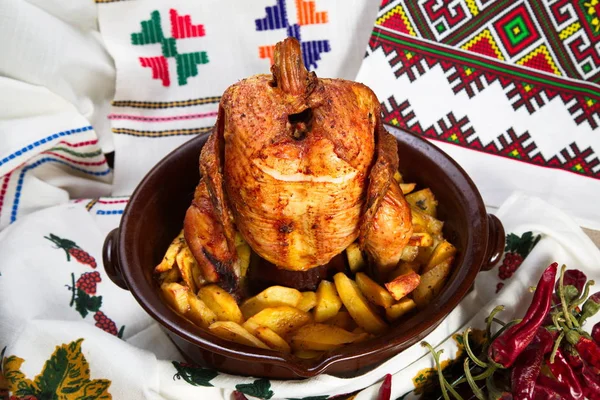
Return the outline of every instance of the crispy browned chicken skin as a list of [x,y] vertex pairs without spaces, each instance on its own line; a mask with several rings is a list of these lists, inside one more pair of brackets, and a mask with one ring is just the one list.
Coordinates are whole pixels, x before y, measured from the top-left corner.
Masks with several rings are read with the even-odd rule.
[[374,263],[385,268],[396,264],[412,233],[410,210],[393,175],[398,166],[396,140],[381,126],[379,101],[371,90],[362,84],[338,79],[318,79],[303,66],[299,42],[289,38],[276,45],[272,75],[253,76],[229,87],[222,97],[216,127],[203,149],[200,158],[201,180],[185,219],[185,237],[209,282],[219,281],[230,290],[235,290],[240,274],[234,243],[235,231],[239,231],[257,254],[282,269],[301,271],[325,264],[357,239]]

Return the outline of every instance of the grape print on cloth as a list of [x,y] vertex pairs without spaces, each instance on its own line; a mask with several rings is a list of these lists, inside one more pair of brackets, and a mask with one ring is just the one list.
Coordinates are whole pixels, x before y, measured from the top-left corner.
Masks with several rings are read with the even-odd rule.
[[[507,234],[506,239],[505,254],[502,263],[498,269],[498,277],[502,280],[510,279],[520,266],[524,260],[541,238],[541,235],[534,236],[532,232],[528,231],[519,236],[513,233]],[[496,294],[503,288],[504,284],[503,282],[498,282],[496,289]]]
[[[82,273],[79,278],[75,279],[75,273],[71,273],[71,283],[64,286],[72,293],[69,306],[74,307],[84,320],[91,312],[95,321],[95,326],[121,339],[126,325],[122,325],[119,330],[116,323],[111,319],[101,310],[102,304],[102,296],[97,296],[97,286],[102,280],[100,272],[96,271]],[[47,236],[43,237],[55,244],[57,249],[63,249],[67,256],[67,261],[74,259],[80,263],[95,269],[97,265],[94,257],[86,251],[80,248],[74,241],[60,237],[51,233]]]
[[112,382],[105,379],[90,379],[90,367],[81,350],[81,346],[84,339],[81,338],[70,343],[57,346],[54,352],[45,363],[40,373],[31,380],[21,371],[21,366],[27,361],[14,355],[2,359],[2,373],[8,383],[8,391],[11,395],[10,400],[73,399],[84,399],[88,400],[105,399],[113,399],[108,390]]

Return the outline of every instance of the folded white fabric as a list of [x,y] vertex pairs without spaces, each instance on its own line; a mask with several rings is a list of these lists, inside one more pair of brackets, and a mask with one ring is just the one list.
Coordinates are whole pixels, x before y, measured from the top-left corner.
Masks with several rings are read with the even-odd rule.
[[[312,396],[331,396],[362,390],[357,399],[375,399],[380,380],[387,373],[393,374],[392,399],[414,390],[413,378],[422,370],[433,366],[433,360],[418,343],[357,379],[343,379],[325,375],[303,381],[280,381],[229,375],[183,363],[182,358],[165,334],[134,300],[131,294],[115,286],[106,275],[100,261],[102,240],[111,223],[116,225],[125,200],[120,198],[121,203],[78,203],[51,208],[26,216],[0,233],[0,254],[4,255],[0,269],[0,350],[4,347],[4,373],[11,391],[20,395],[40,392],[38,375],[45,376],[53,371],[89,371],[80,382],[72,382],[67,378],[54,380],[49,390],[53,393],[73,387],[80,392],[95,390],[98,399],[109,394],[116,399],[220,399],[236,390],[263,398],[300,398]],[[497,212],[508,233],[528,241],[526,231],[541,235],[541,239],[511,278],[501,280],[497,269],[479,274],[473,292],[424,340],[445,350],[444,356],[454,355],[457,347],[451,336],[468,326],[481,327],[485,317],[494,306],[504,304],[507,310],[500,316],[507,319],[522,315],[531,297],[527,287],[535,284],[544,268],[554,261],[583,270],[590,278],[600,282],[600,252],[574,222],[562,212],[537,198],[515,194]],[[498,282],[505,284],[497,295]]]

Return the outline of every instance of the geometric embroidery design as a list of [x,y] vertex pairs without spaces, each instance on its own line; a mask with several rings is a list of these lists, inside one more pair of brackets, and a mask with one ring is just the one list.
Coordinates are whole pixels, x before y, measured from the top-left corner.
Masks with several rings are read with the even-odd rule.
[[163,33],[159,11],[152,11],[150,20],[141,21],[141,31],[132,33],[130,38],[133,45],[161,44],[162,55],[151,57],[139,57],[141,66],[150,68],[152,72],[152,78],[160,80],[165,87],[170,86],[170,75],[167,58],[175,58],[177,81],[180,86],[187,84],[188,78],[198,76],[198,65],[209,63],[207,53],[203,51],[180,54],[177,50],[177,41],[186,38],[203,37],[205,33],[203,24],[193,25],[189,15],[180,16],[175,9],[170,10],[171,37],[167,38]]
[[[316,24],[326,24],[328,21],[328,13],[325,11],[317,11],[315,1],[296,0],[295,5],[298,23],[290,24],[287,14],[286,5],[286,0],[277,0],[275,5],[265,7],[265,16],[255,20],[256,30],[261,31],[285,29],[288,37],[294,37],[300,42],[304,64],[310,71],[318,67],[317,63],[321,58],[321,53],[326,53],[331,51],[329,40],[320,40],[302,41],[301,28],[304,26]],[[261,59],[269,59],[271,64],[273,64],[274,45],[268,45],[264,46],[259,46],[258,52]]]

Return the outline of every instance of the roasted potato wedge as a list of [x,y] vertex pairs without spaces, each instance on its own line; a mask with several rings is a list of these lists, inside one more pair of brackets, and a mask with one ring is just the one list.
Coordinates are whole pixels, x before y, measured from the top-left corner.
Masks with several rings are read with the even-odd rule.
[[348,331],[351,331],[357,328],[357,326],[355,322],[351,316],[347,311],[339,311],[335,316],[329,319],[324,322],[325,324],[334,325]]
[[232,321],[217,321],[209,326],[210,332],[226,340],[258,348],[269,349],[267,345],[251,334],[248,331],[238,324]]
[[416,232],[411,235],[411,236],[408,243],[409,246],[424,247],[429,247],[433,245],[433,239],[431,235],[429,233],[425,232]]
[[398,171],[396,171],[393,176],[393,177],[399,184],[403,183],[403,178],[400,172]]
[[208,328],[212,324],[217,321],[217,317],[215,313],[201,300],[192,292],[188,290],[188,298],[189,308],[185,315],[189,319],[197,325],[204,328]]
[[302,298],[298,304],[295,307],[303,311],[307,312],[314,308],[317,304],[317,300],[316,293],[311,291],[305,291],[307,292],[302,292]]
[[425,273],[432,269],[439,264],[443,262],[448,258],[452,258],[456,255],[457,249],[451,244],[448,241],[444,240],[437,245],[433,251],[429,259],[422,272]]
[[286,353],[290,353],[291,349],[288,343],[280,336],[268,327],[259,326],[255,332],[255,336],[269,347],[269,348]]
[[334,276],[335,286],[344,305],[357,324],[368,332],[374,334],[384,332],[388,325],[370,308],[366,300],[358,288],[355,282],[350,279],[344,273],[340,272]]
[[333,325],[314,323],[316,324],[308,324],[301,327],[292,334],[290,341],[291,347],[295,350],[313,350],[324,351],[331,350],[360,339],[363,335],[350,332]]
[[400,188],[405,195],[411,193],[414,189],[416,185],[415,183],[399,183]]
[[390,293],[393,298],[397,301],[413,291],[419,284],[421,280],[419,275],[413,271],[404,274],[399,276],[390,282],[386,283],[385,286]]
[[302,293],[295,289],[281,286],[271,286],[258,294],[244,301],[240,307],[243,317],[247,319],[266,308],[281,306],[286,305],[293,307],[297,306],[303,297]]
[[182,285],[174,282],[164,283],[161,286],[161,290],[168,304],[178,312],[182,314],[186,314],[190,308],[188,297],[188,287]]
[[185,239],[183,235],[183,229],[176,238],[172,242],[168,248],[161,262],[157,265],[155,269],[155,273],[161,273],[170,270],[174,265],[176,261],[176,257],[180,250],[184,247],[185,243]]
[[386,313],[386,317],[388,321],[392,322],[398,319],[409,312],[416,308],[416,304],[414,300],[409,298],[405,297],[398,302],[386,308],[385,313]]
[[388,281],[392,281],[397,277],[401,275],[407,274],[411,272],[419,273],[420,268],[421,266],[418,262],[414,261],[400,261],[396,268],[388,275]]
[[385,308],[391,306],[393,302],[393,299],[389,292],[366,275],[366,274],[358,272],[355,277],[355,281],[362,294],[370,301],[374,304]]
[[336,287],[333,283],[325,280],[322,280],[319,285],[316,294],[317,303],[313,311],[314,318],[315,322],[322,322],[331,318],[337,314],[342,305],[342,302],[337,292]]
[[320,356],[325,353],[323,351],[305,350],[298,350],[293,353],[296,357],[297,357],[301,359],[312,359],[320,357]]
[[438,220],[430,215],[425,213],[419,209],[411,206],[412,221],[413,227],[413,232],[423,232],[423,228],[424,230],[433,235],[437,235],[441,233],[443,226],[443,222]]
[[235,242],[236,252],[239,260],[240,270],[240,276],[245,277],[250,264],[251,254],[251,249],[249,245],[243,238],[238,231],[235,236]]
[[348,260],[350,271],[355,272],[362,270],[366,266],[366,262],[364,258],[361,250],[358,243],[355,242],[346,248],[346,255]]
[[452,256],[436,266],[432,269],[421,275],[421,282],[413,292],[413,298],[418,307],[421,309],[428,305],[434,297],[438,295],[444,286],[451,271],[453,259]]
[[249,332],[254,333],[259,326],[268,327],[280,336],[284,337],[291,332],[303,325],[312,321],[311,314],[289,306],[277,306],[279,307],[268,308],[261,311],[250,318],[243,325]]
[[401,261],[412,261],[416,259],[418,255],[421,248],[414,246],[405,246],[405,247],[402,252],[400,258]]
[[157,279],[160,284],[167,283],[179,282],[181,280],[181,276],[178,268],[172,268],[168,270],[163,272],[158,273]]
[[181,277],[188,288],[194,293],[198,290],[197,279],[202,275],[199,267],[189,248],[184,244],[179,252],[176,256],[176,263],[178,268],[180,272]]
[[437,211],[437,205],[438,203],[430,189],[426,188],[410,194],[405,197],[408,203],[414,208],[418,209],[436,219]]
[[235,299],[226,291],[217,285],[215,283],[201,287],[198,293],[199,298],[215,313],[219,321],[232,321],[239,324],[243,322],[244,319],[241,311]]

